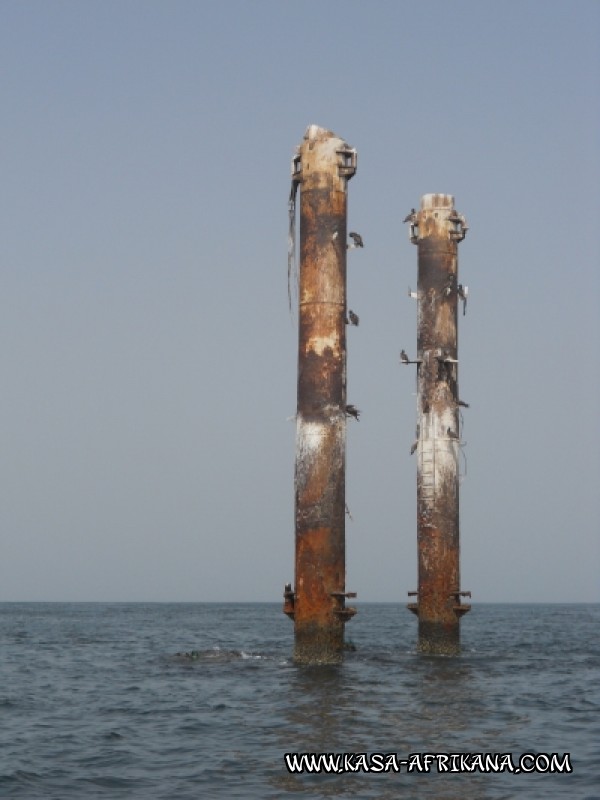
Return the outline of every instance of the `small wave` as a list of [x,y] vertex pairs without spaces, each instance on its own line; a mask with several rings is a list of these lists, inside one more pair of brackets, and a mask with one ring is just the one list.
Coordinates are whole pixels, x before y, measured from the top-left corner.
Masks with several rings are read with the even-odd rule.
[[266,657],[258,654],[246,653],[245,651],[241,651],[240,654],[241,658],[245,660],[261,660],[266,658]]
[[188,663],[196,662],[202,664],[221,664],[234,662],[240,660],[260,660],[266,658],[265,656],[254,654],[241,650],[227,650],[217,646],[206,650],[193,650],[176,653],[174,657],[177,661]]
[[0,783],[11,784],[15,784],[19,786],[23,785],[27,785],[31,786],[39,784],[42,782],[42,776],[37,773],[21,770],[17,770],[10,775],[0,775]]
[[18,704],[15,700],[9,697],[0,697],[0,708],[5,708],[17,706]]
[[115,731],[111,731],[105,734],[104,734],[103,738],[107,740],[119,740],[123,738],[122,734],[119,733]]

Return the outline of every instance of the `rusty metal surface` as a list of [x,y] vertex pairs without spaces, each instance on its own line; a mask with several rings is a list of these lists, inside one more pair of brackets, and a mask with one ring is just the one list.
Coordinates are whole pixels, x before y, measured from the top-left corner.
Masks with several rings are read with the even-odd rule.
[[294,619],[295,633],[294,659],[300,663],[332,663],[341,660],[344,643],[344,623],[355,611],[345,606],[345,466],[346,416],[346,256],[347,180],[355,173],[356,152],[332,133],[311,125],[293,163],[293,179],[300,184],[300,246],[298,379],[295,496],[296,549],[295,554],[295,589],[286,586],[284,612]]
[[417,504],[418,582],[417,601],[408,606],[419,618],[419,651],[447,655],[459,650],[459,618],[470,608],[460,603],[459,536],[459,490],[460,420],[458,410],[458,346],[457,323],[458,273],[457,245],[466,231],[466,223],[454,209],[454,198],[449,195],[424,195],[420,208],[411,218],[411,241],[418,245],[417,430]]

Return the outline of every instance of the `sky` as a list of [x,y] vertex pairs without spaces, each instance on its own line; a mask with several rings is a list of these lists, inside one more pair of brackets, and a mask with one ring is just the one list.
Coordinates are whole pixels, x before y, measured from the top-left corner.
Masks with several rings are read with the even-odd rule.
[[0,601],[279,601],[293,574],[297,331],[287,301],[287,210],[291,159],[309,123],[329,128],[358,150],[358,170],[348,187],[348,229],[360,231],[366,247],[348,254],[348,298],[361,323],[348,331],[348,401],[363,411],[359,423],[349,419],[347,449],[347,587],[361,601],[404,602],[416,585],[416,462],[409,455],[415,428],[414,376],[399,364],[399,350],[416,351],[416,309],[406,292],[417,281],[417,253],[401,220],[426,192],[452,193],[470,228],[459,248],[459,280],[470,287],[467,314],[459,320],[460,396],[471,405],[464,413],[466,473],[461,484],[461,584],[477,602],[600,602],[600,224],[600,4],[593,0],[508,2],[304,1],[4,0],[0,5],[0,99],[3,115],[0,155]]

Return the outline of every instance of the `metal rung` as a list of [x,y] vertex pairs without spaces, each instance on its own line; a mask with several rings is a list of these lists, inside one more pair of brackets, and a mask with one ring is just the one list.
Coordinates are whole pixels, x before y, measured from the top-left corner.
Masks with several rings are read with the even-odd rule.
[[357,614],[357,609],[354,607],[346,607],[342,609],[337,609],[332,612],[341,617],[346,621],[352,617]]

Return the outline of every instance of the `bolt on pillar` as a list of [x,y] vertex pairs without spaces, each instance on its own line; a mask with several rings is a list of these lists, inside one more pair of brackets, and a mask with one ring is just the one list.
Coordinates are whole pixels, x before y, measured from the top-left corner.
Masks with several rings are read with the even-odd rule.
[[464,239],[468,227],[463,216],[455,212],[453,195],[427,194],[422,197],[420,211],[413,210],[405,221],[410,223],[410,240],[418,247],[417,332],[417,427],[416,432],[417,488],[418,590],[408,595],[416,595],[416,601],[407,606],[419,619],[419,652],[435,654],[456,654],[460,646],[459,619],[471,607],[461,603],[461,597],[471,594],[460,590],[459,552],[459,466],[461,439],[461,422],[458,376],[457,308],[459,296],[466,308],[466,289],[458,281],[458,243]]
[[307,664],[336,663],[341,660],[344,646],[344,624],[357,611],[345,605],[346,598],[356,595],[345,592],[345,461],[346,439],[346,322],[347,182],[356,172],[356,151],[330,131],[311,124],[292,162],[293,196],[297,185],[300,189],[299,337],[295,487],[295,589],[287,585],[284,592],[284,612],[294,620],[295,642],[294,661]]

